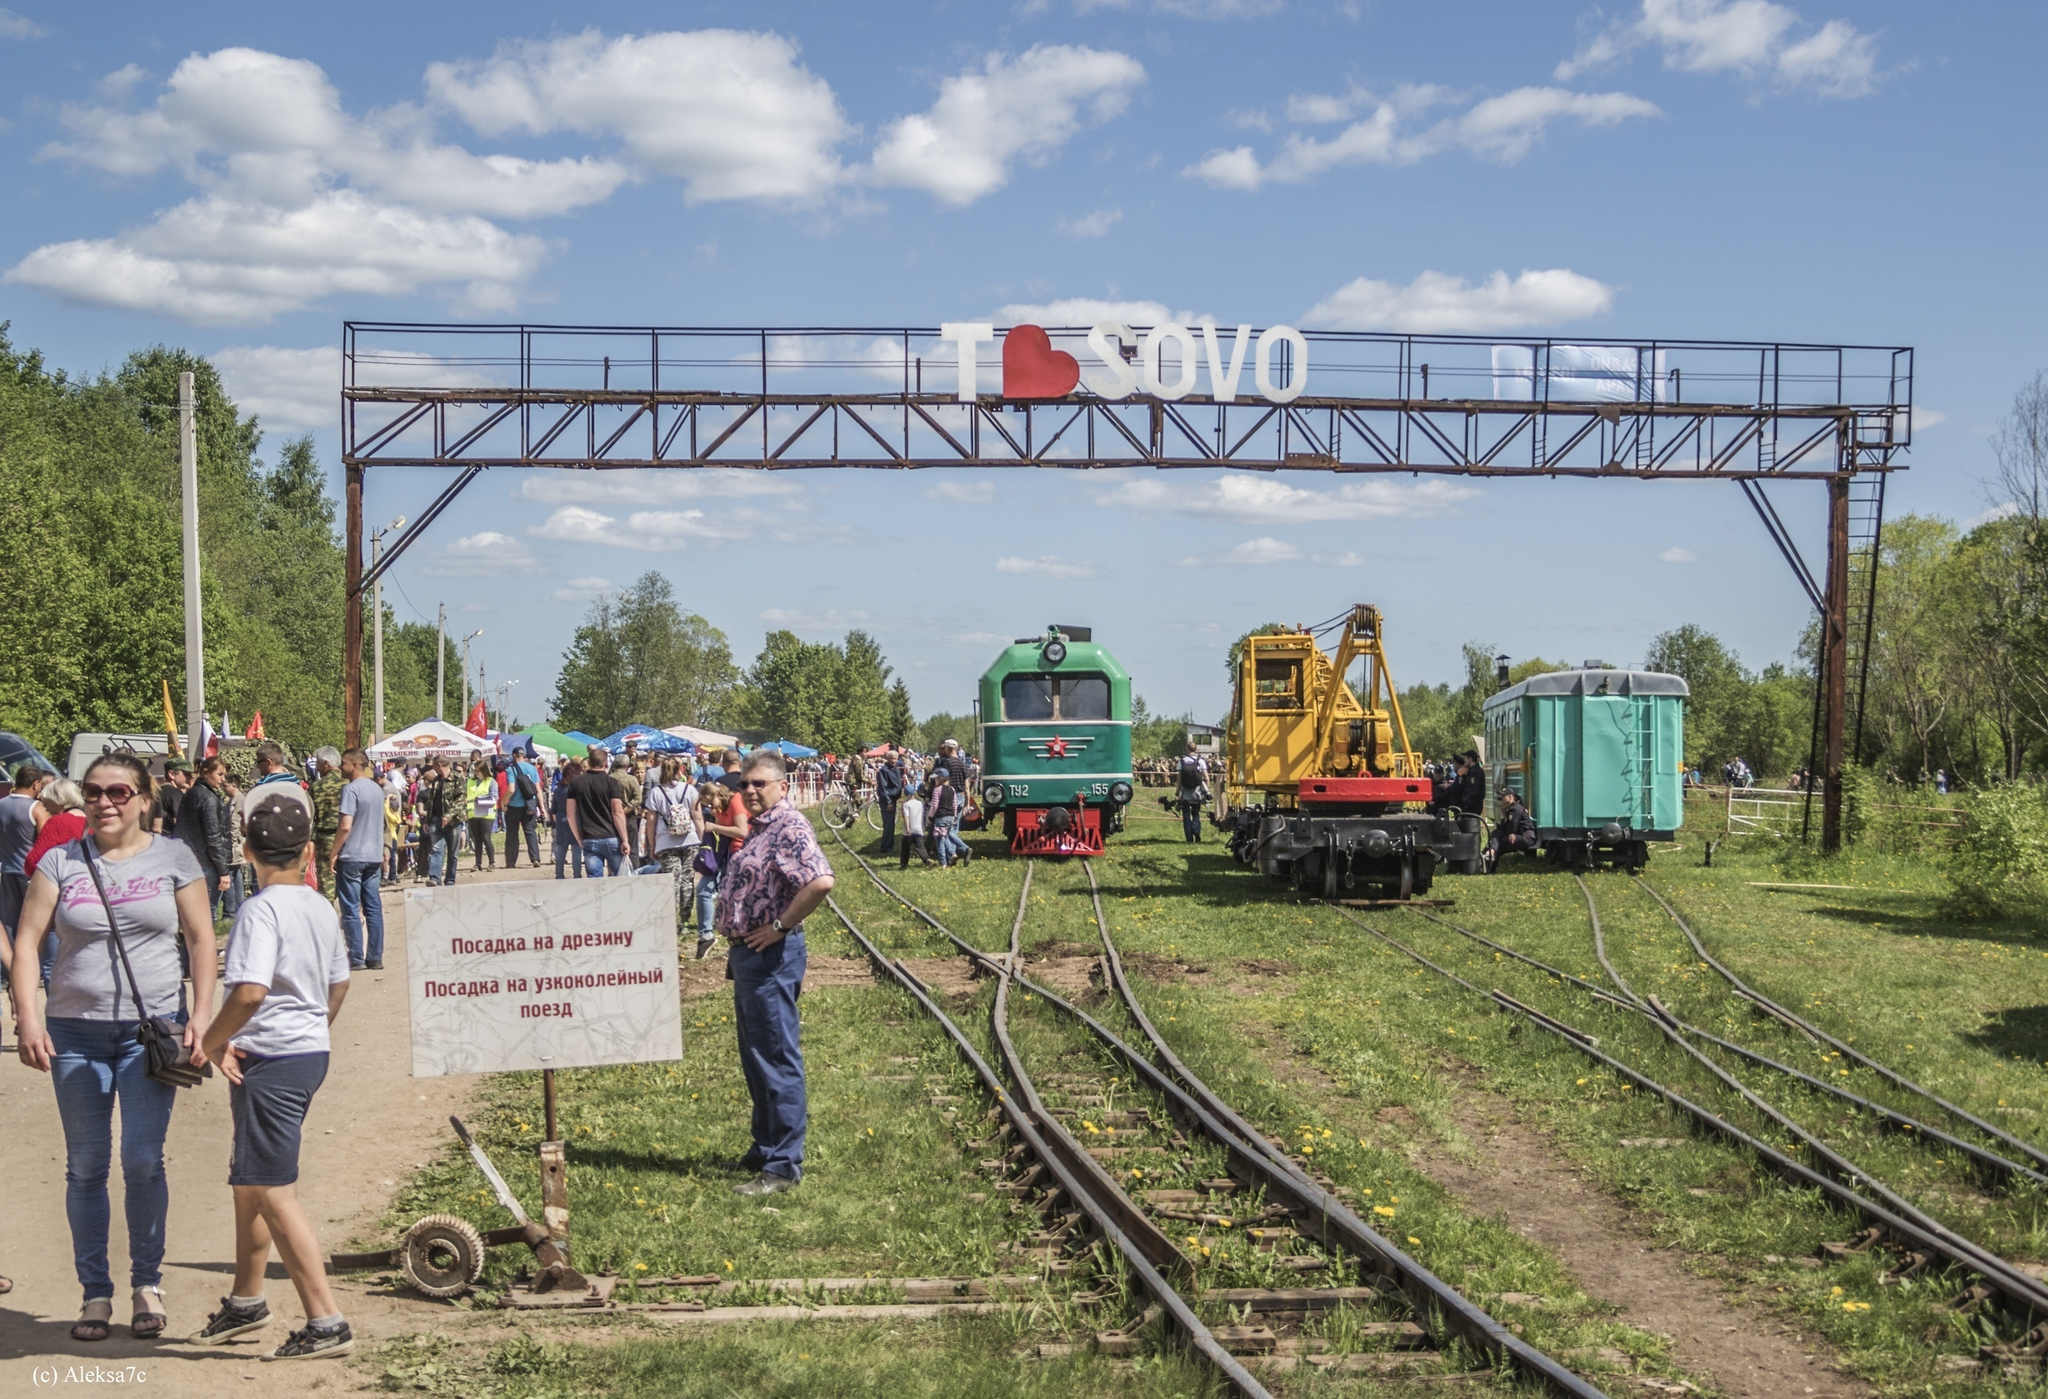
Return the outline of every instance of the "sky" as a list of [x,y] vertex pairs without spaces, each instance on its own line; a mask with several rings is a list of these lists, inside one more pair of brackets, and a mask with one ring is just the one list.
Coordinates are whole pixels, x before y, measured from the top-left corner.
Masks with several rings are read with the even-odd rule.
[[[209,355],[274,452],[308,432],[339,491],[339,329],[345,319],[779,327],[1187,318],[1338,329],[1892,344],[1915,349],[1915,444],[1887,506],[1970,522],[1992,508],[1993,435],[2015,392],[2048,362],[2043,340],[2041,7],[1717,0],[1423,6],[1293,0],[1032,0],[1019,4],[447,6],[70,5],[10,0],[0,24],[0,314],[15,345],[88,375],[158,341]],[[1465,641],[1518,657],[1639,663],[1655,634],[1691,622],[1720,634],[1752,668],[1791,659],[1809,604],[1732,483],[1374,478],[1371,491],[1305,471],[1244,478],[967,471],[484,475],[392,569],[385,597],[404,621],[447,613],[515,717],[544,718],[561,656],[594,599],[656,569],[749,660],[774,627],[823,641],[858,626],[877,635],[922,714],[963,710],[1000,645],[1054,623],[1092,625],[1157,712],[1222,713],[1229,641],[1265,621],[1321,621],[1357,601],[1379,605],[1398,682],[1457,680]],[[417,515],[446,477],[397,468],[369,473],[367,520]],[[1823,552],[1824,487],[1783,482],[1772,496],[1816,570]]]

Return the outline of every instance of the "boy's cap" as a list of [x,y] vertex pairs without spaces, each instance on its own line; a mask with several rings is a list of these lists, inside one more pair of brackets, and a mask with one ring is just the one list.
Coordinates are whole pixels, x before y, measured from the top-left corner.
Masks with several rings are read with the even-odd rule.
[[311,838],[311,814],[304,803],[281,795],[265,796],[249,810],[245,820],[246,837],[251,848],[260,855],[280,860],[297,855]]

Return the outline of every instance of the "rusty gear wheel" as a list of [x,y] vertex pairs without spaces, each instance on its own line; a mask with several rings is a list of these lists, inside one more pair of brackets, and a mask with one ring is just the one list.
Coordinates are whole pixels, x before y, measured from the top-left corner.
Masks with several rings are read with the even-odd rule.
[[403,1236],[399,1249],[401,1271],[410,1285],[423,1296],[445,1300],[464,1294],[481,1276],[486,1252],[478,1231],[469,1222],[451,1215],[431,1215],[418,1220]]

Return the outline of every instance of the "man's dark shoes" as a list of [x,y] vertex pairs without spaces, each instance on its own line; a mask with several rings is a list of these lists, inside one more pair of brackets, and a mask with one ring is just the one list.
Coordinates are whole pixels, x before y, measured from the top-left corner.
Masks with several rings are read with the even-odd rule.
[[212,1314],[204,1328],[188,1338],[189,1344],[202,1345],[221,1344],[264,1329],[269,1324],[270,1314],[266,1302],[259,1302],[254,1309],[245,1311],[235,1307],[230,1299],[223,1298],[221,1308]]
[[329,1330],[316,1329],[309,1324],[305,1329],[291,1332],[286,1342],[264,1358],[268,1360],[291,1360],[345,1356],[353,1351],[353,1336],[347,1322]]
[[743,1196],[765,1196],[795,1189],[799,1181],[763,1171],[753,1179],[732,1187],[734,1193]]
[[380,959],[367,960],[363,965],[366,970],[379,971],[384,970],[384,962]]

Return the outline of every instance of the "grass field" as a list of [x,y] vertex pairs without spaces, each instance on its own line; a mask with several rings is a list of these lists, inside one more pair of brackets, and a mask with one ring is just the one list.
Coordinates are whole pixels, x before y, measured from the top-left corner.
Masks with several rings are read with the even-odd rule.
[[[1857,1225],[1759,1171],[1745,1154],[1690,1135],[1675,1113],[1346,923],[1229,863],[1218,843],[1184,846],[1176,824],[1142,813],[1096,865],[1113,931],[1155,1020],[1190,1063],[1253,1120],[1304,1145],[1389,1236],[1548,1349],[1596,1373],[1625,1358],[1644,1374],[1680,1377],[1662,1339],[1622,1324],[1552,1257],[1498,1220],[1471,1217],[1423,1171],[1421,1145],[1462,1150],[1459,1104],[1478,1090],[1496,1094],[1702,1278],[1830,1340],[1881,1393],[1975,1397],[2013,1389],[1941,1368],[1941,1356],[1972,1354],[1986,1324],[1946,1309],[1953,1277],[1881,1286],[1871,1257],[1815,1271],[1796,1261]],[[981,1106],[964,1071],[907,997],[881,987],[827,986],[804,997],[813,1114],[807,1183],[766,1210],[731,1196],[720,1163],[745,1149],[745,1105],[722,987],[687,1002],[685,1063],[561,1074],[578,1264],[634,1274],[717,1272],[732,1277],[985,1275],[1015,1270],[1003,1246],[1036,1224],[1010,1213],[975,1167]],[[1931,865],[1911,858],[1850,856],[1826,865],[1728,845],[1705,870],[1695,849],[1658,850],[1647,874],[1720,958],[1759,989],[2019,1136],[2038,1141],[2048,1093],[2048,943],[2034,924],[1956,918]],[[649,1321],[479,1322],[456,1339],[396,1345],[373,1359],[393,1386],[466,1394],[738,1394],[940,1393],[1196,1394],[1209,1378],[1172,1357],[1123,1368],[1089,1357],[1019,1360],[1028,1342],[1082,1338],[1121,1317],[1076,1313],[1057,1282],[1016,1313],[937,1325],[757,1324],[682,1338]],[[1726,994],[1654,902],[1619,875],[1591,879],[1617,969],[1691,1020],[1921,1117],[1934,1111],[1837,1062]],[[1745,1081],[1948,1225],[2018,1260],[2048,1259],[2048,1205],[2028,1189],[1989,1193],[1962,1168],[1914,1142],[1873,1133],[1816,1096],[1748,1070]],[[1752,1130],[1762,1124],[1641,1022],[1407,913],[1373,910],[1367,921],[1442,964],[1594,1032],[1611,1052]],[[1438,884],[1458,922],[1598,982],[1584,902],[1570,877],[1534,867]],[[989,949],[1006,945],[1022,865],[998,856],[958,869],[884,873],[963,937]],[[1040,863],[1024,945],[1032,954],[1084,954],[1095,945],[1085,878],[1078,866]],[[537,1199],[538,1083],[517,1075],[494,1081],[481,1132],[522,1199]],[[951,948],[876,892],[830,841],[846,911],[893,954],[940,957]],[[488,1227],[505,1222],[465,1158],[449,1157],[409,1184],[392,1223],[448,1209]],[[1081,1053],[1039,1010],[1019,1004],[1019,1034],[1033,1058]],[[1399,1385],[1308,1376],[1275,1382],[1288,1393],[1403,1393]],[[850,956],[853,944],[822,915],[808,929],[813,957]],[[986,989],[955,1001],[958,1021],[986,1047]],[[1850,889],[1768,890],[1768,882],[1853,885]],[[961,1099],[951,1118],[933,1096]]]

